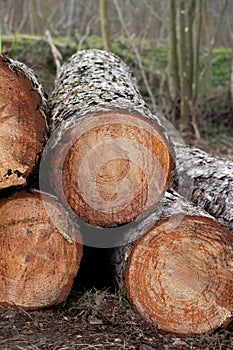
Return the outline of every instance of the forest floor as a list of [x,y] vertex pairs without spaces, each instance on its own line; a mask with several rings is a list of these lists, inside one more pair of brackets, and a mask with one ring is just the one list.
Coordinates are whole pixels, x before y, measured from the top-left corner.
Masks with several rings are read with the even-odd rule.
[[0,350],[74,350],[78,349],[87,350],[121,350],[125,349],[150,350],[184,349],[207,350],[233,350],[233,327],[232,323],[227,329],[218,330],[211,334],[181,338],[175,336],[163,334],[143,320],[136,314],[123,296],[118,293],[113,293],[102,290],[94,290],[83,293],[73,291],[66,302],[52,308],[38,311],[33,311],[15,310],[10,308],[6,309],[0,309]]

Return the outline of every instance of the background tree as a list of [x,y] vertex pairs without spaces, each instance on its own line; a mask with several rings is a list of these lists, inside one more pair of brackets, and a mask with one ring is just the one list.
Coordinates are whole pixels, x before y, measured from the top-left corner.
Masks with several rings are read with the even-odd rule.
[[169,30],[170,36],[169,41],[170,39],[170,49],[169,60],[168,81],[170,93],[170,94],[172,102],[174,102],[178,99],[180,92],[179,90],[180,86],[179,74],[178,53],[177,33],[176,26],[176,19],[177,15],[176,6],[176,0],[170,0],[170,26]]
[[[224,14],[228,5],[228,0],[224,1],[223,5],[220,12],[215,28],[212,23],[213,19],[210,14],[208,0],[170,0],[170,37],[169,66],[168,82],[170,95],[172,102],[179,100],[179,125],[181,130],[190,132],[191,125],[198,139],[200,135],[196,119],[196,112],[197,104],[201,95],[204,96],[210,91],[211,85],[211,78],[213,54],[213,50],[216,44]],[[202,41],[203,26],[203,22],[205,23],[206,33],[206,47],[207,52],[204,61],[204,69],[201,75],[200,66],[200,53]],[[204,80],[204,91],[200,91],[200,79]]]
[[103,46],[106,51],[111,51],[110,31],[109,19],[108,14],[108,0],[100,0],[100,11],[101,29],[103,44]]
[[[163,114],[177,126],[189,133],[195,131],[196,137],[201,136],[199,131],[209,133],[209,124],[215,111],[224,110],[230,106],[222,106],[226,98],[220,96],[219,90],[224,97],[225,89],[230,90],[230,74],[233,21],[233,1],[225,0],[114,0],[110,1],[106,0],[70,0],[65,2],[60,0],[28,0],[15,1],[10,0],[0,0],[0,17],[3,40],[3,51],[7,39],[12,58],[24,39],[27,40],[27,49],[22,48],[19,59],[29,58],[29,52],[40,46],[36,53],[35,61],[48,44],[48,33],[64,59],[77,50],[89,48],[99,48],[112,51],[121,56],[132,69],[136,78],[142,94],[147,102]],[[46,58],[45,64],[39,59],[39,63],[47,67],[47,62],[51,63],[55,72],[54,57]],[[213,100],[216,95],[220,106]],[[220,65],[225,65],[224,71],[221,71]],[[218,56],[216,48],[220,50]]]
[[222,7],[220,7],[219,11],[219,15],[216,19],[215,21],[211,15],[210,17],[209,9],[209,5],[208,0],[203,0],[203,10],[204,18],[206,25],[206,30],[205,32],[207,36],[206,45],[207,52],[206,56],[204,74],[203,72],[204,80],[204,85],[203,83],[204,89],[203,93],[205,96],[207,92],[207,90],[209,94],[211,90],[212,70],[212,65],[213,51],[216,45],[224,15],[230,2],[227,0],[224,1]]
[[183,130],[188,129],[189,125],[190,110],[189,107],[189,89],[190,83],[189,81],[190,77],[190,73],[189,71],[190,67],[188,64],[188,45],[186,33],[190,28],[187,22],[187,14],[188,10],[187,5],[188,5],[186,0],[180,0],[179,8],[179,23],[178,21],[179,29],[179,50],[180,82],[180,129]]
[[[194,126],[196,126],[194,115],[191,114],[194,113],[198,94],[199,64],[201,31],[202,25],[202,13],[201,15],[202,0],[193,1],[193,0],[186,1],[182,0],[178,1],[174,0],[170,0],[170,40],[169,61],[168,80],[169,90],[174,112],[178,101],[180,113],[179,117],[180,129],[183,130],[190,131],[192,121],[197,137],[198,135],[198,129]],[[174,106],[174,101],[176,102]]]

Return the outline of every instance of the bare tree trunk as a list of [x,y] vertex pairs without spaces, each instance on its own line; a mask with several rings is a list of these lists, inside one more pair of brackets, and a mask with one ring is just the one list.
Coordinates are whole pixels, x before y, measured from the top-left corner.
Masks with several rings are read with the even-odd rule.
[[193,85],[193,99],[192,105],[193,103],[194,108],[196,108],[197,100],[198,100],[199,82],[200,62],[200,48],[201,38],[203,19],[203,0],[199,0],[197,3],[197,15],[195,29],[195,41],[194,60],[194,64]]
[[232,48],[232,52],[231,67],[231,71],[230,86],[230,90],[231,102],[233,105],[233,50]]
[[74,0],[70,0],[69,7],[68,18],[67,33],[66,44],[68,44],[71,38],[73,24],[72,20],[74,13],[74,7],[75,5]]
[[32,0],[32,12],[34,27],[34,33],[32,34],[40,35],[42,34],[40,28],[40,19],[38,15],[37,1],[36,0]]
[[129,299],[138,313],[153,325],[164,331],[181,335],[190,335],[210,332],[223,325],[227,325],[232,318],[233,304],[233,237],[228,230],[205,212],[189,203],[172,191],[168,191],[158,205],[154,213],[140,223],[134,231],[130,231],[128,235],[131,239],[131,243],[111,250],[110,256],[118,283],[122,286]]
[[124,21],[123,17],[122,12],[119,5],[118,0],[113,0],[115,6],[118,14],[119,19],[121,23],[125,33],[129,40],[130,40],[132,48],[137,60],[142,76],[147,92],[151,100],[152,106],[154,110],[156,106],[155,98],[150,86],[149,82],[145,73],[145,69],[144,69],[142,61],[141,56],[137,47],[135,43],[134,36],[130,34],[130,33],[127,28],[126,24]]
[[8,8],[6,12],[5,14],[4,12],[4,18],[5,28],[6,32],[11,33],[14,29],[14,19],[15,15],[14,6],[14,0],[11,0],[7,2],[8,4]]
[[[188,23],[189,27],[188,34],[189,61],[189,101],[191,116],[191,122],[196,138],[200,140],[200,133],[197,122],[196,118],[196,114],[198,91],[199,67],[199,63],[201,34],[202,14],[202,10],[201,6],[202,0],[196,1],[192,0],[188,10]],[[194,25],[196,21],[196,26]]]
[[26,0],[23,2],[22,17],[21,21],[18,27],[16,32],[20,33],[22,30],[27,20],[29,14],[28,11],[29,6],[28,1],[29,0]]
[[3,306],[11,306],[26,309],[37,309],[47,307],[61,302],[65,300],[70,292],[82,257],[82,246],[76,230],[64,209],[57,201],[56,198],[45,193],[41,194],[37,191],[30,191],[30,193],[25,192],[21,192],[4,199],[0,198],[0,209],[1,213],[0,222],[0,264],[1,268],[0,291],[0,304]]
[[51,142],[48,146],[51,150],[51,182],[62,203],[69,203],[73,211],[85,221],[93,225],[110,227],[129,222],[154,206],[163,194],[164,190],[171,185],[171,171],[174,165],[169,141],[162,128],[158,117],[150,112],[138,91],[135,81],[128,68],[117,56],[100,50],[87,50],[76,53],[62,68],[55,87],[51,101],[52,114],[51,121]]
[[189,75],[188,68],[188,62],[186,36],[186,10],[187,12],[186,5],[187,5],[185,0],[180,0],[179,12],[180,44],[180,84],[180,94],[181,102],[180,107],[181,105],[180,116],[180,126],[181,130],[186,131],[190,131],[190,118],[189,97],[189,86],[188,79]]
[[[198,96],[199,63],[199,52],[201,35],[202,21],[201,5],[202,0],[179,1],[179,6],[175,6],[176,4],[175,0],[170,0],[170,44],[171,48],[169,58],[169,74],[168,79],[171,96],[173,100],[175,96],[179,96],[180,102],[180,111],[179,126],[182,131],[190,133],[192,124],[196,137],[200,137],[198,126],[196,120],[196,107]],[[176,27],[179,27],[179,44],[177,41]],[[172,105],[173,113],[177,105]],[[179,20],[177,20],[177,14],[179,11]],[[179,61],[177,57],[179,51]]]
[[193,85],[194,65],[194,49],[193,26],[195,17],[195,12],[196,0],[190,0],[192,1],[188,4],[187,17],[187,30],[186,28],[187,34],[187,41],[186,39],[187,44],[188,58],[188,84],[189,88],[188,90],[189,96],[188,95],[189,102],[190,105],[192,100],[193,94]]
[[177,41],[176,20],[176,0],[170,0],[170,42],[169,63],[169,74],[168,79],[170,95],[171,95],[172,101],[176,101],[177,100],[180,93],[180,88],[179,90],[180,85],[179,76],[179,66],[178,62]]
[[109,21],[108,8],[108,0],[99,0],[100,2],[100,13],[101,27],[101,31],[102,35],[103,43],[104,50],[109,51],[111,51],[110,29]]
[[[211,24],[211,20],[208,11],[207,4],[206,0],[204,2],[204,10],[205,20],[208,36],[208,42],[209,46],[208,49],[208,53],[205,64],[204,77],[205,75],[204,95],[208,91],[209,94],[210,92],[211,87],[212,71],[212,59],[213,51],[215,47],[220,28],[224,15],[224,14],[227,9],[229,2],[230,1],[226,0],[225,1],[221,10],[216,24]],[[211,28],[213,27],[214,29]]]

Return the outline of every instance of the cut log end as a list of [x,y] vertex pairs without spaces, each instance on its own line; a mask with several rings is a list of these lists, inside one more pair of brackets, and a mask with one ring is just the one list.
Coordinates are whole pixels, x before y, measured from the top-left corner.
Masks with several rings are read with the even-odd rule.
[[[1,199],[0,204],[1,217],[0,220],[0,263],[1,268],[0,289],[0,303],[3,307],[8,305],[25,309],[36,309],[50,306],[64,301],[70,292],[74,278],[77,273],[82,255],[82,248],[81,244],[77,242],[69,243],[57,228],[55,224],[56,220],[68,233],[71,230],[64,210],[56,201],[52,196],[43,194],[43,200],[40,193],[35,191],[32,193],[21,193],[12,196],[7,199]],[[50,210],[50,214],[53,216],[52,221],[44,207],[44,203]]]
[[150,322],[163,331],[183,335],[199,334],[212,331],[220,326],[228,324],[232,317],[233,305],[233,251],[232,247],[233,239],[229,232],[225,228],[209,218],[185,216],[174,228],[170,218],[157,225],[138,241],[132,251],[124,273],[125,279],[125,289],[130,300],[140,314]]
[[[69,130],[69,136],[65,135],[62,146],[58,147],[53,161],[51,182],[55,188],[57,193],[64,194],[65,199],[69,204],[74,212],[82,219],[92,225],[99,226],[111,227],[126,223],[151,210],[158,202],[167,188],[171,186],[171,174],[174,164],[169,145],[157,126],[144,118],[137,112],[131,112],[120,110],[106,112],[99,112],[80,119],[75,127]],[[63,163],[63,171],[59,172]]]
[[0,160],[0,189],[12,186],[21,185],[25,184],[27,175],[31,172],[37,160],[38,155],[41,151],[45,138],[46,123],[45,118],[45,97],[42,92],[42,89],[36,78],[30,70],[22,64],[8,59],[4,56],[0,55]]

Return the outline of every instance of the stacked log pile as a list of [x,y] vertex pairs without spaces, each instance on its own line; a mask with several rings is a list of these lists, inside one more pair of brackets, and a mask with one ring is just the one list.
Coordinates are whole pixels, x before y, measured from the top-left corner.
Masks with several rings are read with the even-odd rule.
[[71,290],[74,278],[77,273],[82,255],[82,247],[77,230],[64,209],[55,198],[48,194],[30,189],[30,175],[36,167],[46,139],[47,129],[47,122],[46,118],[47,104],[46,96],[42,87],[38,80],[31,70],[23,64],[0,55],[0,191],[0,304],[4,306],[13,306],[28,309],[35,309],[52,305],[64,301]]
[[[173,192],[164,192],[171,184],[171,172],[173,168],[172,149],[157,117],[151,114],[141,97],[126,66],[114,55],[96,50],[78,52],[64,65],[57,80],[51,103],[51,117],[50,129],[53,136],[48,148],[51,153],[50,182],[63,204],[67,204],[81,219],[94,226],[111,227],[124,224],[137,218],[137,226],[126,231],[120,247],[111,251],[111,259],[113,263],[117,280],[138,312],[153,324],[166,331],[181,334],[196,334],[211,331],[231,320],[233,305],[232,237],[228,229],[220,224],[212,217],[200,209],[195,207]],[[140,215],[144,210],[147,214],[146,218]],[[125,179],[130,182],[130,186],[124,183]],[[136,161],[137,157],[142,158],[142,162]],[[150,197],[149,205],[144,201]],[[130,205],[125,201],[130,198]]]
[[[224,161],[217,161],[191,151],[186,147],[176,145],[178,183],[176,188],[196,204],[191,203],[171,189],[175,164],[173,147],[157,116],[151,113],[140,95],[134,79],[127,66],[116,55],[98,50],[88,50],[76,53],[63,66],[57,79],[50,103],[51,115],[48,119],[49,137],[43,154],[40,168],[41,184],[50,184],[46,189],[57,196],[30,191],[22,191],[0,200],[1,263],[0,300],[1,305],[14,305],[31,309],[53,305],[65,299],[71,289],[82,255],[82,246],[75,221],[82,222],[82,235],[92,227],[92,234],[100,237],[106,228],[109,235],[114,235],[117,227],[125,227],[123,236],[117,247],[110,249],[109,253],[116,279],[139,314],[161,330],[182,335],[199,334],[212,331],[231,322],[233,308],[233,237],[230,232],[232,228],[232,187],[231,164]],[[2,80],[11,92],[8,103],[2,89],[0,93],[1,109],[0,129],[10,138],[0,141],[0,161],[5,167],[0,178],[1,188],[25,184],[29,174],[37,162],[44,143],[46,129],[44,97],[34,80],[28,75],[22,78],[22,69],[16,68],[17,64],[2,57],[0,67]],[[12,142],[10,163],[6,164],[7,146],[16,137],[12,132],[18,128],[16,140],[21,147]],[[191,184],[182,192],[183,184]],[[15,150],[19,146],[21,157]],[[30,109],[30,116],[23,112]],[[16,244],[19,239],[22,243],[20,247]],[[17,288],[12,287],[16,278]],[[27,293],[22,292],[26,285]],[[70,220],[72,214],[75,220]],[[13,91],[17,91],[15,98]]]

